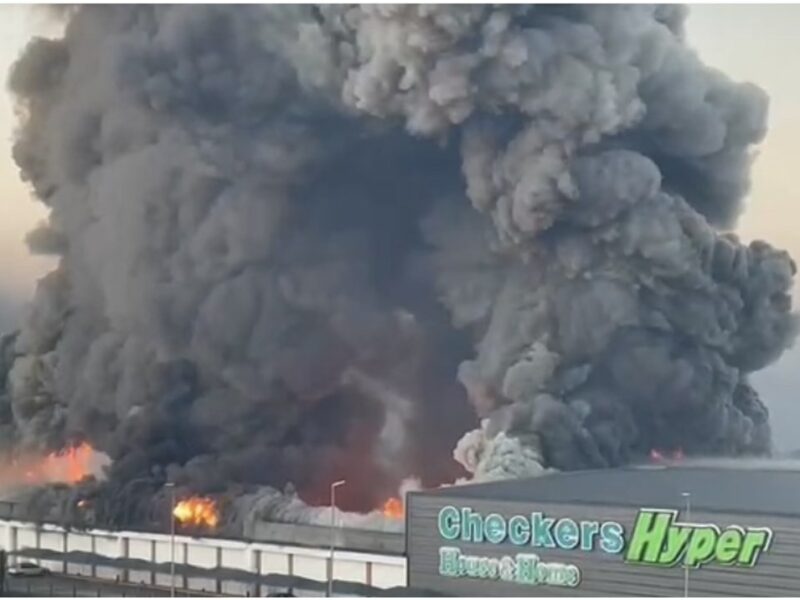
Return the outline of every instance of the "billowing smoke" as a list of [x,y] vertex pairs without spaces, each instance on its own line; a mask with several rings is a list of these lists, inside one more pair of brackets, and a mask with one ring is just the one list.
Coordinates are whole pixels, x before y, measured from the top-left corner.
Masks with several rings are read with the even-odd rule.
[[790,294],[795,267],[788,255],[759,240],[744,246],[731,232],[748,191],[753,146],[765,136],[767,97],[704,66],[683,39],[684,9],[674,6],[93,6],[69,10],[63,39],[33,41],[9,77],[23,115],[14,154],[23,176],[51,211],[49,223],[28,237],[32,250],[58,254],[61,264],[40,283],[31,313],[4,359],[14,443],[51,450],[85,439],[114,459],[106,487],[135,497],[130,481],[152,494],[169,476],[201,492],[244,493],[255,485],[294,485],[306,503],[325,505],[330,482],[344,478],[340,507],[369,512],[413,475],[426,487],[467,477],[515,477],[549,470],[616,466],[658,448],[705,455],[766,454],[770,449],[769,413],[747,380],[791,344],[796,329]]

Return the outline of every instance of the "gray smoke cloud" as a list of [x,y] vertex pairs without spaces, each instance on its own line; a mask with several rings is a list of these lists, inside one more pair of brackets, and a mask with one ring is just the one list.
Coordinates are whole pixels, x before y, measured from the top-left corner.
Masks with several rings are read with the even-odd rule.
[[0,334],[5,334],[14,331],[19,327],[21,309],[20,303],[10,298],[4,296],[6,295],[0,292]]
[[33,249],[59,255],[59,267],[39,285],[30,317],[20,331],[6,378],[16,441],[48,449],[87,439],[114,459],[107,487],[142,478],[160,483],[169,475],[202,492],[293,482],[306,503],[325,504],[329,482],[346,477],[341,506],[365,511],[375,507],[411,475],[430,486],[465,475],[451,454],[475,477],[512,477],[556,470],[623,464],[658,447],[698,454],[762,454],[770,452],[769,414],[747,380],[791,344],[797,327],[789,296],[796,267],[788,255],[760,241],[744,245],[731,232],[748,191],[752,147],[764,137],[768,99],[762,91],[705,67],[683,39],[684,8],[676,6],[381,6],[178,6],[80,7],[68,13],[63,39],[33,41],[14,68],[9,81],[24,115],[13,153],[24,177],[51,211],[49,223],[29,237]]

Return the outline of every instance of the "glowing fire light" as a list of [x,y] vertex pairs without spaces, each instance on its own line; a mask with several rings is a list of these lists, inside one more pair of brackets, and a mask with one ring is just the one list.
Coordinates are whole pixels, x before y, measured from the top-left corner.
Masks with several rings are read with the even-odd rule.
[[219,522],[219,512],[215,500],[204,497],[192,497],[178,502],[174,509],[173,515],[182,525],[201,526],[215,528]]
[[17,455],[5,464],[0,464],[0,487],[12,487],[22,485],[41,485],[47,483],[59,483],[76,484],[86,477],[92,474],[92,465],[97,454],[89,444],[85,442],[77,446],[57,452],[51,453],[43,457],[30,454]]
[[403,502],[397,498],[390,498],[383,504],[382,511],[384,516],[391,519],[400,519],[404,518],[405,514]]
[[80,481],[91,473],[90,462],[94,451],[90,445],[85,442],[80,445],[69,449],[65,453],[48,455],[46,461],[50,467],[61,468],[65,468],[66,482],[73,484]]

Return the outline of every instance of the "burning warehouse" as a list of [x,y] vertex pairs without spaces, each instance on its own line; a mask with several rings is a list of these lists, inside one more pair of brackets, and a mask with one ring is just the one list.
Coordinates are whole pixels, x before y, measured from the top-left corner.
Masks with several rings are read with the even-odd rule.
[[[27,237],[32,251],[56,256],[57,267],[40,281],[26,321],[0,342],[0,444],[11,467],[0,470],[5,488],[27,484],[26,501],[50,520],[115,528],[163,527],[174,482],[181,522],[242,536],[263,521],[324,522],[331,510],[330,484],[345,479],[335,501],[348,525],[379,530],[402,528],[402,498],[407,490],[631,464],[657,452],[731,456],[768,455],[772,445],[767,409],[750,383],[750,374],[773,362],[792,343],[797,325],[790,298],[796,267],[788,254],[763,241],[744,243],[731,233],[749,190],[749,163],[766,130],[768,97],[756,86],[734,82],[701,62],[683,32],[687,11],[679,6],[411,6],[140,6],[79,6],[61,12],[63,36],[33,40],[9,74],[20,117],[13,158],[50,218]],[[31,470],[14,457],[82,456],[87,450],[107,466],[78,478]]]

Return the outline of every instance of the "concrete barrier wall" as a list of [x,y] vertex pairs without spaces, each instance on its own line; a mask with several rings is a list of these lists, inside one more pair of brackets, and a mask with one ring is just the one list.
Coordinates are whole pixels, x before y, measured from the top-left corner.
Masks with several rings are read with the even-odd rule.
[[[298,576],[319,581],[326,581],[331,567],[330,548],[312,548],[283,543],[251,542],[210,538],[198,538],[176,535],[174,550],[176,564],[205,568],[225,567],[243,570],[260,575],[277,574]],[[169,535],[137,532],[93,530],[78,532],[65,530],[57,526],[12,520],[0,520],[0,547],[9,552],[28,548],[65,552],[75,551],[88,552],[111,558],[131,558],[166,564],[171,562],[171,539]],[[359,583],[381,588],[404,586],[406,582],[406,559],[396,555],[338,550],[334,553],[333,570],[334,579]],[[169,585],[169,575],[157,574],[145,571],[99,567],[95,569],[50,560],[41,562],[53,571],[112,579],[119,577],[124,581]],[[235,593],[236,584],[190,577],[179,578],[176,585],[191,589]]]
[[[261,541],[267,541],[271,543],[284,543],[295,544],[310,547],[329,547],[331,540],[331,528],[317,525],[299,524],[258,521],[252,525],[246,538]],[[377,531],[336,528],[334,532],[334,540],[336,547],[353,551],[402,556],[405,552],[405,537],[402,532],[394,531]]]

